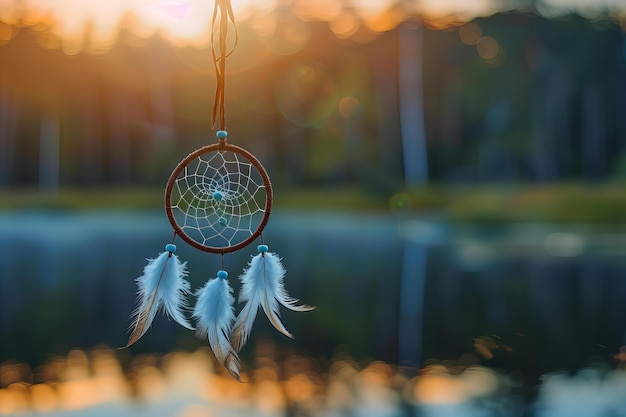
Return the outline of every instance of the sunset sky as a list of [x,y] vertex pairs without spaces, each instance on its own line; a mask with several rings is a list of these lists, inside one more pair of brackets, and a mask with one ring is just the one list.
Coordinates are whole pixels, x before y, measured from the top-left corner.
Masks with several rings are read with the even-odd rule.
[[[19,9],[15,0],[0,0],[0,21],[10,24],[21,18],[25,23],[35,25],[41,22],[52,24],[56,34],[65,39],[82,39],[88,24],[91,40],[109,43],[113,42],[125,14],[130,11],[136,18],[133,22],[132,30],[141,36],[148,36],[159,30],[174,39],[187,41],[191,43],[205,44],[208,39],[207,27],[213,13],[213,1],[207,0],[23,0]],[[342,10],[342,3],[335,0],[297,1],[289,2],[285,0],[231,0],[238,21],[242,21],[252,17],[263,20],[278,6],[290,3],[295,14],[304,19],[325,20],[331,22],[344,19],[338,23],[345,25],[346,12]],[[415,11],[434,17],[454,15],[461,19],[470,19],[475,16],[488,15],[495,11],[494,5],[499,3],[495,0],[421,0],[415,3]],[[373,30],[385,30],[393,26],[403,16],[390,16],[383,13],[393,1],[369,0],[352,0],[357,15],[366,22],[375,22],[368,25]],[[573,10],[592,15],[594,10],[605,8],[626,14],[625,0],[545,0],[550,14]]]

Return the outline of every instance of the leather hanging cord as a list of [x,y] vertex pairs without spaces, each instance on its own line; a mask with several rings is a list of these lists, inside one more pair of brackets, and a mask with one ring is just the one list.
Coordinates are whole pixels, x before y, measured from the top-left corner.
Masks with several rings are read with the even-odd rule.
[[[225,130],[225,62],[227,57],[231,54],[238,42],[238,36],[235,24],[234,14],[230,0],[216,0],[212,20],[211,42],[212,54],[216,78],[216,91],[212,114],[212,128],[214,127],[219,116],[219,130]],[[232,23],[235,33],[235,38],[233,48],[227,52],[227,39],[229,22]],[[219,54],[216,50],[214,35],[218,14],[219,16],[219,35],[218,44]]]

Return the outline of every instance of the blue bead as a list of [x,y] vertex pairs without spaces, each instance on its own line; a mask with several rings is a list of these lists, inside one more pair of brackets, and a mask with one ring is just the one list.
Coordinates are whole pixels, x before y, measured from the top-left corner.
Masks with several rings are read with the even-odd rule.
[[268,246],[266,245],[259,245],[257,248],[259,253],[264,253],[268,251]]
[[217,273],[217,277],[222,279],[226,279],[228,278],[228,274],[227,271],[221,270],[220,269]]
[[215,200],[219,202],[223,199],[223,194],[221,192],[217,191],[216,190],[213,194],[214,201]]
[[222,130],[216,132],[216,135],[218,139],[223,139],[227,138],[228,135],[226,131]]
[[165,250],[172,253],[175,253],[177,248],[176,245],[172,244],[168,244],[165,246]]
[[219,224],[222,226],[224,226],[228,225],[228,221],[225,217],[221,217],[219,220]]

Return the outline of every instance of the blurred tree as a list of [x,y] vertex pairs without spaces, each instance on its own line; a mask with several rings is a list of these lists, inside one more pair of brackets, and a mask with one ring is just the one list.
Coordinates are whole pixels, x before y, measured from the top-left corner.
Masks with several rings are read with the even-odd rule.
[[18,102],[11,96],[7,88],[3,88],[0,81],[0,186],[6,186],[11,184],[14,167],[15,151],[17,136],[17,128],[19,121],[19,114],[20,110]]
[[[229,129],[237,136],[236,142],[264,156],[276,182],[292,186],[329,184],[356,185],[387,194],[407,183],[414,185],[428,181],[481,182],[553,181],[575,179],[608,179],[621,170],[626,149],[626,123],[622,113],[626,98],[625,31],[608,13],[593,21],[574,15],[549,20],[530,8],[476,19],[461,26],[440,28],[420,19],[400,1],[406,22],[387,32],[376,33],[357,20],[368,38],[335,34],[326,22],[304,21],[286,3],[271,17],[281,30],[260,36],[251,22],[240,23],[240,44],[230,63],[227,100]],[[0,98],[0,183],[7,185],[37,185],[41,150],[40,121],[48,115],[59,115],[59,185],[71,185],[163,183],[164,166],[171,167],[191,149],[211,142],[210,113],[214,83],[208,47],[177,47],[157,34],[144,39],[122,28],[117,41],[107,53],[85,50],[65,52],[50,29],[41,24],[35,29],[20,27],[0,50]]]
[[40,125],[39,167],[38,171],[39,177],[39,188],[50,191],[55,191],[59,188],[60,166],[59,119],[57,115],[44,115],[41,120]]
[[399,49],[398,53],[399,65],[399,98],[400,128],[402,139],[402,149],[404,173],[404,180],[407,186],[412,187],[428,184],[428,159],[426,143],[426,131],[424,125],[423,65],[424,56],[423,51],[423,25],[419,22],[409,22],[401,25],[399,29]]

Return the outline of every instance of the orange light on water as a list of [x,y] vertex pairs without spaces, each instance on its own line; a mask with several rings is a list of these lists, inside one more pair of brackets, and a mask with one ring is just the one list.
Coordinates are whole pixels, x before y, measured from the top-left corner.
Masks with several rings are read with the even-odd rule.
[[161,371],[157,367],[148,365],[142,367],[136,371],[134,380],[136,387],[138,397],[147,402],[157,402],[167,392],[165,379]]
[[[154,407],[177,404],[171,415],[175,417],[209,417],[226,414],[231,410],[239,414],[249,412],[255,415],[281,415],[290,409],[305,410],[312,415],[328,412],[344,413],[348,410],[367,410],[372,415],[389,415],[397,411],[403,394],[408,402],[416,406],[427,405],[458,404],[493,395],[499,390],[500,380],[494,372],[478,366],[472,366],[455,369],[435,364],[423,369],[421,375],[411,380],[394,366],[377,361],[362,367],[347,358],[335,358],[327,372],[320,370],[321,362],[317,359],[295,356],[279,359],[279,354],[268,344],[259,344],[254,362],[256,366],[241,376],[245,383],[237,382],[221,368],[208,348],[201,348],[193,352],[173,352],[163,356],[140,355],[132,359],[128,369],[124,370],[115,351],[101,348],[89,353],[78,350],[71,351],[66,358],[57,358],[31,372],[27,366],[16,364],[0,364],[2,381],[11,383],[0,388],[0,416],[29,412],[46,413],[69,409],[72,413],[118,404],[143,414]],[[20,379],[35,380],[33,385]]]
[[485,398],[495,394],[500,386],[500,381],[495,373],[489,369],[481,366],[455,367],[450,368],[440,364],[433,364],[423,369],[421,375],[413,379],[407,388],[413,386],[405,391],[408,400],[419,404],[436,405],[442,405],[446,404],[453,405],[465,403],[480,398]]
[[117,360],[110,351],[96,351],[90,359],[85,352],[78,350],[72,350],[68,356],[64,370],[61,375],[61,379],[57,384],[58,397],[61,408],[73,410],[87,408],[99,404],[125,398],[129,392],[125,377]]
[[285,409],[286,401],[283,391],[280,385],[277,381],[269,380],[261,380],[256,385],[254,392],[253,406],[264,414],[273,415],[278,414]]
[[377,361],[372,363],[360,373],[361,379],[363,383],[372,387],[390,387],[391,377],[393,373],[393,369],[388,364],[381,362]]
[[30,387],[30,403],[33,410],[43,413],[52,411],[59,407],[59,400],[57,391],[51,384],[43,383],[41,384],[36,384]]
[[14,383],[5,388],[0,390],[0,415],[8,415],[27,411],[29,406],[29,398],[28,389],[29,385],[20,381],[19,383]]
[[310,400],[317,392],[317,387],[312,379],[304,374],[297,374],[284,382],[285,391],[289,399],[294,402],[302,402]]
[[446,375],[430,375],[419,377],[415,383],[414,392],[414,397],[417,402],[427,404],[458,404],[467,401],[468,397],[468,392],[466,384],[458,378]]

